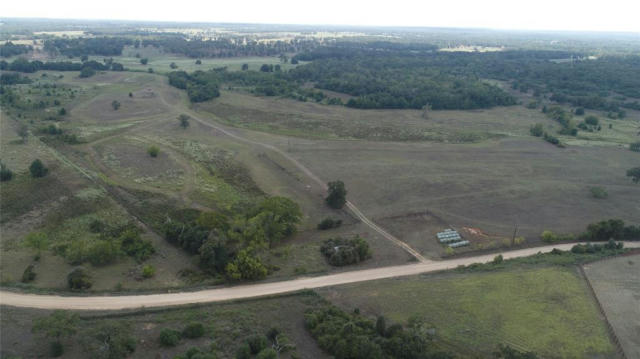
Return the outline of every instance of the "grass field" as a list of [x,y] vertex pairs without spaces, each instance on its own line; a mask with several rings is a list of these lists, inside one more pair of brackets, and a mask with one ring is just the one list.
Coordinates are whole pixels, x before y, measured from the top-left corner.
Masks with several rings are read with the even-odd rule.
[[[314,308],[323,302],[317,295],[304,293],[273,298],[201,306],[194,308],[180,308],[156,312],[125,313],[112,316],[105,313],[81,313],[82,318],[77,334],[71,338],[63,340],[66,348],[64,358],[86,358],[88,354],[83,349],[83,337],[86,331],[106,323],[117,323],[127,326],[136,340],[136,349],[132,357],[139,358],[171,358],[186,351],[190,348],[197,347],[207,351],[212,347],[218,358],[234,358],[236,349],[252,334],[264,334],[271,328],[277,328],[288,337],[295,346],[295,349],[280,356],[282,358],[290,358],[292,354],[297,354],[299,358],[329,358],[319,348],[304,328],[303,321],[303,314],[306,309]],[[11,330],[3,330],[0,336],[0,356],[19,355],[26,357],[35,357],[48,356],[48,341],[42,336],[31,333],[32,320],[50,314],[45,311],[0,307],[2,326]],[[197,339],[183,339],[176,347],[162,347],[158,340],[160,330],[167,328],[180,330],[193,320],[205,324],[205,335]],[[281,311],[284,306],[288,309],[285,315]]]
[[435,328],[436,336],[453,347],[464,348],[461,353],[490,353],[500,344],[508,344],[518,349],[534,351],[544,358],[615,358],[615,350],[609,339],[603,322],[586,286],[573,267],[535,267],[533,268],[460,274],[447,273],[354,284],[319,290],[321,295],[347,310],[357,308],[370,315],[383,315],[392,321],[402,323],[414,316],[422,318]]
[[640,293],[640,256],[634,256],[620,257],[597,262],[592,264],[585,265],[584,269],[604,309],[610,323],[613,327],[627,357],[631,358],[640,357],[640,318],[640,307],[638,300]]

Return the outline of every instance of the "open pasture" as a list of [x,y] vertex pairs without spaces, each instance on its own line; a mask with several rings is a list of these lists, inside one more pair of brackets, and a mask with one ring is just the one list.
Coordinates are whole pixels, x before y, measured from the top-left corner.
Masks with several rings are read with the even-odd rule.
[[499,344],[507,344],[517,349],[533,351],[543,358],[615,358],[615,349],[610,341],[596,305],[589,293],[586,285],[573,268],[553,267],[538,267],[534,268],[460,274],[446,273],[351,284],[318,290],[322,296],[346,310],[358,308],[367,315],[384,315],[390,322],[403,323],[412,317],[422,318],[433,328],[438,339],[450,345],[452,349],[459,348],[465,355],[477,354],[490,355]]

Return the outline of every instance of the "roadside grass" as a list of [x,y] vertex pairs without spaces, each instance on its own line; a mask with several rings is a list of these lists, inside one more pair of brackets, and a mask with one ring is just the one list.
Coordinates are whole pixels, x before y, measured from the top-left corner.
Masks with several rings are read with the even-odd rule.
[[[174,357],[185,352],[190,348],[197,347],[205,351],[213,350],[221,358],[233,358],[237,349],[250,336],[256,334],[265,334],[270,328],[277,328],[288,337],[295,346],[293,350],[282,354],[280,358],[293,358],[296,353],[297,357],[325,359],[329,357],[319,349],[316,343],[303,327],[303,311],[325,305],[325,301],[311,291],[281,296],[225,303],[166,309],[111,313],[99,312],[88,312],[80,313],[81,318],[77,335],[65,340],[65,358],[86,358],[87,354],[83,349],[82,343],[87,332],[92,328],[108,323],[117,323],[130,327],[137,344],[132,357],[150,359],[160,356]],[[25,356],[47,353],[49,341],[30,331],[34,319],[48,315],[48,311],[14,308],[3,306],[0,309],[0,320],[3,327],[12,327],[11,331],[4,331],[0,337],[3,353]],[[168,328],[180,331],[191,322],[203,323],[205,329],[204,336],[196,339],[183,338],[176,347],[162,347],[157,339],[162,329]],[[287,308],[287,314],[282,314],[282,308]]]
[[522,350],[531,350],[546,358],[608,357],[615,354],[615,350],[608,337],[604,323],[600,317],[595,303],[589,294],[586,284],[578,275],[574,267],[538,266],[526,268],[515,267],[500,271],[457,274],[452,272],[353,284],[327,289],[319,289],[319,293],[347,310],[357,308],[371,315],[383,315],[395,322],[404,322],[414,316],[422,318],[435,328],[437,337],[459,348],[472,348],[475,353],[490,354],[500,344],[507,344]]

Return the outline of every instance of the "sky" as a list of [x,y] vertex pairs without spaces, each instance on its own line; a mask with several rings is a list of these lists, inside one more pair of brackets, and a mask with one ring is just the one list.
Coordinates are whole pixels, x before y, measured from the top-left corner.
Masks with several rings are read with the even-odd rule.
[[111,0],[102,2],[83,0],[31,0],[26,2],[18,1],[5,1],[0,10],[0,17],[11,17],[133,20],[247,23],[377,26],[460,27],[477,28],[537,30],[609,31],[640,32],[640,0],[538,0],[532,1],[510,0],[384,0],[324,0],[320,1],[286,0],[208,0],[152,1]]

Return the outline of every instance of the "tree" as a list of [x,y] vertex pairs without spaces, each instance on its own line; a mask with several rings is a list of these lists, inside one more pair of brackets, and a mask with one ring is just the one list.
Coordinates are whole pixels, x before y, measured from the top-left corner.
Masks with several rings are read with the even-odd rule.
[[76,291],[88,289],[92,286],[91,278],[87,272],[82,267],[78,267],[68,274],[67,279],[69,289]]
[[241,250],[233,261],[227,265],[226,272],[229,277],[234,280],[255,280],[264,278],[267,274],[267,268],[262,263],[259,258],[255,256],[247,249]]
[[343,182],[339,180],[331,182],[328,183],[328,195],[325,200],[327,204],[331,207],[335,209],[340,209],[345,205],[346,201],[346,196],[347,192],[345,186]]
[[117,111],[120,108],[121,104],[119,101],[115,100],[113,100],[111,104],[112,108]]
[[626,175],[631,178],[634,183],[639,183],[640,181],[640,167],[635,167],[628,170],[627,169]]
[[44,164],[39,159],[35,159],[31,164],[29,169],[32,177],[35,178],[45,177],[48,172],[48,168],[46,168]]
[[197,59],[195,63],[197,65],[201,65],[202,63],[203,62],[199,59]]
[[245,63],[246,64],[242,64],[242,71],[245,71],[249,69],[249,65]]
[[95,69],[94,69],[91,67],[87,66],[82,68],[80,73],[79,76],[81,78],[87,78],[95,75],[96,73]]
[[292,65],[296,65],[300,62],[299,61],[298,59],[294,57],[294,58],[291,59],[291,63]]
[[376,330],[379,336],[385,336],[386,330],[386,321],[384,316],[378,316],[377,320],[376,321]]
[[158,147],[154,146],[150,146],[147,150],[148,154],[152,157],[154,157],[154,158],[158,156],[159,152],[160,151]]
[[584,108],[580,107],[575,109],[575,115],[581,116],[585,114],[585,112]]
[[67,113],[66,109],[63,107],[58,111],[58,115],[63,116],[65,116]]
[[178,67],[178,65],[174,62],[173,62],[170,64],[170,68],[173,69],[179,68]]
[[0,162],[0,182],[3,182],[11,180],[13,176],[13,173],[9,168],[8,169],[4,163]]
[[26,283],[33,281],[36,277],[36,274],[34,270],[35,267],[34,264],[29,264],[23,273],[21,280],[21,282]]
[[543,125],[539,123],[530,127],[530,134],[533,136],[538,137],[542,137],[544,133]]
[[147,65],[148,61],[148,58],[142,58],[141,57],[140,62],[142,65]]
[[189,127],[189,122],[190,118],[188,115],[184,114],[180,114],[178,117],[178,119],[180,123],[180,128],[181,126],[184,130],[185,129],[188,127]]
[[63,351],[61,340],[64,337],[71,336],[76,333],[76,329],[79,322],[79,316],[76,314],[61,310],[56,310],[49,316],[36,319],[32,328],[33,333],[44,333],[45,336],[54,340],[51,347],[53,356],[58,356],[62,355]]
[[636,152],[640,152],[640,141],[638,142],[632,143],[629,145],[629,149],[632,151]]

